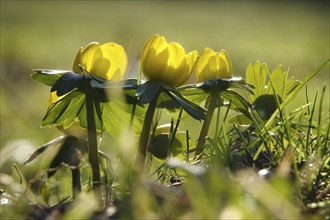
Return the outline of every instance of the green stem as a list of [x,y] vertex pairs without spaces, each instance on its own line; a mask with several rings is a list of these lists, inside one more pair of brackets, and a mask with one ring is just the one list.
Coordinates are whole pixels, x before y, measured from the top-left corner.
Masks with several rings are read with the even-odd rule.
[[157,104],[157,102],[159,94],[157,94],[154,98],[149,104],[146,113],[144,122],[140,136],[136,161],[136,166],[135,166],[138,170],[136,171],[140,171],[144,172],[145,171],[145,167],[147,151],[149,144],[151,127],[152,125],[153,118]]
[[94,112],[94,108],[93,89],[91,88],[87,89],[86,96],[86,105],[87,119],[88,141],[88,146],[89,162],[91,166],[92,170],[93,186],[94,189],[100,188],[99,187],[101,180],[99,165],[98,151],[97,140],[96,126]]
[[204,120],[202,127],[200,131],[198,140],[197,141],[196,149],[195,154],[195,158],[196,160],[200,160],[203,156],[204,144],[205,146],[206,139],[211,123],[213,114],[215,109],[217,105],[218,93],[217,91],[211,93],[211,98],[209,106],[207,111],[206,120]]
[[76,198],[77,193],[81,191],[81,185],[80,176],[80,172],[79,168],[75,169],[74,169],[70,172],[72,172],[72,186],[73,194],[73,198]]

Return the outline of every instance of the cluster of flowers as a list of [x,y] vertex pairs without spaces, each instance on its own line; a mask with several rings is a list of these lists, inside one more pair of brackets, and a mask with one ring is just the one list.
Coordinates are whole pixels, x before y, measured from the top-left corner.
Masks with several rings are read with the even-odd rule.
[[[221,50],[220,52],[216,52],[210,48],[206,48],[198,54],[196,50],[186,53],[184,48],[180,44],[176,42],[167,43],[165,37],[157,35],[153,35],[146,43],[141,53],[140,61],[141,69],[146,79],[163,83],[174,87],[178,87],[182,85],[187,81],[191,74],[193,69],[195,70],[197,81],[201,82],[207,80],[215,78],[225,78],[232,77],[232,65],[229,57],[225,50]],[[122,46],[112,42],[100,45],[94,42],[79,50],[76,56],[73,66],[73,71],[77,73],[81,73],[81,69],[79,65],[92,75],[107,80],[121,80],[125,73],[127,65],[127,54]]]

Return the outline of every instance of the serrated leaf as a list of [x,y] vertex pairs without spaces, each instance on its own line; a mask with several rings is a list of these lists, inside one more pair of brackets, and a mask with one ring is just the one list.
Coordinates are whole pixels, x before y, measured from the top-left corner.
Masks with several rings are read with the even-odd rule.
[[[276,94],[280,97],[283,98],[284,92],[286,88],[286,81],[288,73],[285,71],[283,71],[283,69],[281,65],[277,65],[273,70],[270,76],[270,79],[267,85],[267,89],[266,93],[269,94]],[[273,91],[271,84],[272,83],[274,87],[274,90],[276,91]]]
[[287,82],[285,93],[285,96],[289,95],[301,82],[298,80],[297,80],[293,77],[292,77],[288,79]]
[[252,89],[253,93],[254,94],[250,94],[250,99],[252,103],[256,98],[262,94],[265,94],[266,88],[265,90],[266,81],[267,83],[268,68],[266,64],[259,61],[258,61],[254,64],[256,65],[249,64],[246,70],[246,82],[253,85],[256,88]]
[[76,88],[77,88],[84,78],[84,76],[80,74],[72,73],[65,73],[62,77],[55,82],[51,89],[51,92],[57,91],[57,96],[62,96],[66,94]]

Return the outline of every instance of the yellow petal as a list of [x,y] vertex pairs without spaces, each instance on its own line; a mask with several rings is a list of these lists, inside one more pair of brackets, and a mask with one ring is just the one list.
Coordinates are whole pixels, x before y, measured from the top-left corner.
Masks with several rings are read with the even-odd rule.
[[195,67],[196,77],[199,83],[200,82],[206,80],[207,76],[209,73],[209,61],[210,57],[215,56],[215,53],[213,49],[209,48],[205,48],[200,54],[197,60]]
[[169,67],[174,68],[178,68],[181,63],[185,58],[186,54],[184,48],[179,44],[175,42],[172,42],[168,44],[169,55],[168,62],[167,62]]
[[176,86],[178,85],[177,81],[181,81],[185,79],[186,79],[185,72],[183,72],[186,66],[186,54],[184,48],[179,44],[175,42],[172,42],[168,44],[168,50],[169,54],[165,68],[161,71],[163,71],[163,78],[164,76],[166,82],[170,85]]
[[148,40],[145,44],[140,57],[140,60],[144,60],[146,55],[149,50],[150,46],[151,46],[155,43],[153,42],[160,40],[161,37],[160,36],[156,34],[157,35],[154,35],[148,39]]
[[83,48],[80,48],[75,58],[73,66],[73,71],[76,73],[80,73],[81,71],[79,67],[80,64],[81,66],[81,56]]
[[179,43],[173,42],[167,44],[166,39],[162,36],[154,35],[147,41],[142,51],[140,61],[141,69],[145,76],[148,80],[159,81],[165,84],[176,86],[182,85],[188,79],[190,75],[191,69],[190,61],[196,59],[197,53],[196,51],[195,58],[189,56],[189,65],[187,59],[185,50]]
[[197,59],[198,53],[195,49],[194,51],[189,52],[186,56],[187,62],[188,67],[189,65],[189,73],[190,75]]
[[105,79],[106,79],[106,74],[110,68],[111,66],[110,60],[105,57],[104,56],[103,52],[99,47],[94,54],[92,59],[91,62],[91,67],[89,71],[89,72],[91,75]]
[[143,72],[145,76],[148,80],[161,81],[166,81],[167,76],[166,76],[165,72],[164,72],[168,65],[167,66],[167,61],[169,57],[169,52],[168,48],[165,48],[164,50],[159,53],[154,49],[149,50],[149,52],[146,57],[147,58],[143,61],[144,67]]
[[198,52],[195,50],[190,52],[185,56],[184,63],[183,61],[184,65],[181,69],[179,68],[177,72],[178,75],[181,75],[180,79],[176,80],[176,85],[173,86],[180,86],[184,84],[189,78],[192,72],[192,68],[193,68],[197,58]]
[[101,45],[95,53],[92,62],[91,74],[92,74],[98,77],[108,80],[121,80],[126,70],[127,64],[127,56],[125,51],[123,47],[120,45],[111,42],[106,44]]
[[152,39],[148,41],[143,50],[143,54],[144,54],[141,58],[141,68],[144,74],[147,79],[160,78],[159,73],[161,75],[164,68],[167,64],[167,61],[169,56],[169,52],[167,48],[167,43],[164,37],[158,36],[154,36],[156,37],[152,37]]
[[48,103],[51,104],[56,102],[63,98],[65,95],[59,96],[57,96],[56,91],[52,92],[51,91],[49,98]]
[[96,42],[92,42],[84,49],[83,50],[81,54],[81,62],[80,64],[88,71],[86,72],[90,72],[92,67],[93,62],[93,58],[96,52],[100,46],[100,44]]
[[225,68],[226,70],[223,75],[222,77],[226,78],[227,77],[233,77],[233,70],[231,60],[228,54],[225,50],[221,50],[219,54],[220,58],[224,60],[225,64]]

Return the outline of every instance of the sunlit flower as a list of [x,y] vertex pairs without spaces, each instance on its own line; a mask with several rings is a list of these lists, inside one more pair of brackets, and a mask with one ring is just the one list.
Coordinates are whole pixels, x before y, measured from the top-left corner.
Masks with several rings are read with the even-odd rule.
[[80,65],[89,73],[94,76],[107,80],[121,80],[126,70],[127,64],[127,57],[126,53],[124,49],[121,45],[116,44],[112,42],[100,45],[99,43],[93,42],[83,48],[80,49],[77,54],[73,66],[73,71],[77,73],[81,73]]
[[198,82],[201,82],[207,80],[221,78],[229,78],[233,76],[232,64],[230,59],[226,51],[224,50],[219,51],[221,52],[215,52],[213,49],[209,48],[205,48],[200,54],[196,62],[195,69],[195,71]]
[[158,81],[162,83],[176,87],[180,86],[186,82],[190,76],[194,64],[197,58],[197,51],[195,50],[190,52],[186,54],[185,50],[180,44],[175,42],[167,43],[166,39],[162,36],[154,35],[147,41],[143,49],[140,61],[142,71],[147,79],[154,81]]

